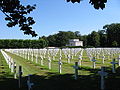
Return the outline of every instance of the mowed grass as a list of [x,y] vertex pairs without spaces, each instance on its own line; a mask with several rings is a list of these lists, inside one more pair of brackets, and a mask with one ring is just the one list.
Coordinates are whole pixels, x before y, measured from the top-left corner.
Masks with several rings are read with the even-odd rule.
[[72,59],[70,64],[67,63],[67,59],[63,54],[62,61],[62,74],[59,74],[58,72],[58,68],[59,52],[55,58],[55,60],[52,60],[52,67],[51,71],[48,67],[48,59],[46,58],[44,58],[44,66],[41,66],[40,59],[40,57],[38,57],[38,62],[36,65],[36,60],[35,56],[34,59],[33,63],[31,60],[32,56],[31,56],[30,60],[25,59],[21,57],[7,52],[7,54],[11,56],[13,58],[17,65],[21,65],[23,68],[23,80],[25,80],[23,84],[25,84],[24,85],[21,90],[25,90],[27,89],[26,84],[27,77],[25,77],[29,74],[32,74],[31,79],[31,80],[35,85],[33,86],[33,90],[100,90],[100,77],[98,73],[98,70],[99,72],[101,66],[107,66],[106,71],[109,73],[106,79],[105,86],[106,84],[106,90],[120,90],[119,82],[120,80],[120,70],[118,66],[117,67],[116,75],[111,72],[111,66],[110,62],[113,60],[105,59],[105,64],[102,64],[102,60],[101,59],[97,59],[96,65],[96,69],[93,69],[92,67],[92,63],[88,57],[87,56],[86,52],[83,53],[83,57],[81,69],[79,71],[79,76],[78,80],[74,80],[74,71],[73,64],[74,66],[74,61],[78,61],[78,56],[74,56],[74,58]]

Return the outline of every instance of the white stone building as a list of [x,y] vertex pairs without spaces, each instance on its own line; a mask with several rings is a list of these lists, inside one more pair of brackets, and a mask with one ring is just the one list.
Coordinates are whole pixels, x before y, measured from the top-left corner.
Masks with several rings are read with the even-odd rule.
[[70,43],[65,46],[83,46],[83,41],[79,41],[79,39],[70,39],[69,42]]

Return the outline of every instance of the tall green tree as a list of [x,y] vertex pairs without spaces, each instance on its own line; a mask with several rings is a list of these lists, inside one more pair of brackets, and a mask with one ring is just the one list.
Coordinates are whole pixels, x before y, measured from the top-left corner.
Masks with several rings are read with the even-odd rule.
[[60,31],[56,34],[50,35],[47,37],[43,36],[38,38],[40,39],[44,39],[46,42],[47,40],[48,46],[54,46],[58,47],[65,46],[67,43],[68,45],[69,39],[73,39],[78,38],[79,39],[80,38],[81,40],[81,36],[79,31],[71,32],[73,31]]
[[41,39],[38,40],[38,45],[39,47],[37,48],[44,48],[48,46],[48,42],[45,41],[47,40]]
[[50,35],[47,37],[48,41],[48,45],[51,46],[56,46],[57,44],[56,43],[57,39],[56,41],[57,35],[56,34],[54,35]]
[[105,30],[99,30],[98,33],[100,37],[100,47],[106,47],[107,45],[107,36]]
[[120,45],[120,23],[114,23],[112,24],[103,26],[103,29],[106,30],[107,39],[108,45],[108,46],[112,46],[112,44],[115,40],[117,43],[119,47]]
[[82,37],[81,35],[81,39],[83,42],[83,46],[85,46],[86,47],[88,42],[87,35],[83,35]]
[[100,46],[100,37],[98,33],[99,32],[93,31],[92,32],[92,33],[88,35],[88,45],[96,47]]
[[66,46],[67,43],[68,45],[69,39],[73,39],[76,38],[75,33],[70,31],[64,32],[66,31],[59,31],[58,35],[57,33],[56,36],[56,46],[61,47],[62,46]]
[[49,41],[48,43],[48,37],[44,36],[38,38],[41,39],[45,41],[46,45],[44,46],[48,46]]

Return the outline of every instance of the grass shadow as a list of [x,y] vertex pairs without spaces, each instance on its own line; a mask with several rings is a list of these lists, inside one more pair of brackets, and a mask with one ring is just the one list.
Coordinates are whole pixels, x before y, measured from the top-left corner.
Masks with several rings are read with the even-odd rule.
[[[100,77],[97,73],[98,70],[87,69],[85,70],[89,70],[94,73],[90,75],[79,75],[79,76],[78,80],[74,80],[74,75],[72,74],[63,74],[61,75],[57,73],[53,73],[49,72],[45,73],[47,74],[46,76],[32,75],[31,76],[31,82],[34,83],[33,88],[32,86],[32,90],[100,90]],[[27,78],[29,77],[25,76],[27,77],[22,77],[22,87],[19,89],[18,86],[18,81],[19,80],[10,78],[8,79],[9,78],[4,78],[4,80],[1,80],[0,83],[0,90],[24,90],[28,90],[27,87]],[[120,68],[117,68],[116,71],[118,73],[114,74],[110,73],[107,77],[106,79],[105,77],[105,83],[106,89],[104,90],[120,90],[120,84],[119,86],[120,80]],[[85,69],[84,67],[83,69]]]

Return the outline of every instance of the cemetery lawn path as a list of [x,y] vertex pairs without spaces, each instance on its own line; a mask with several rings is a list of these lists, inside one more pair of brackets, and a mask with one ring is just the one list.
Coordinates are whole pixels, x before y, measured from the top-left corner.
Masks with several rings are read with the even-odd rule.
[[11,56],[16,63],[17,67],[17,71],[18,70],[18,66],[21,65],[23,70],[23,76],[26,76],[30,74],[43,75],[47,75],[47,72],[51,72],[50,71],[44,68],[43,68],[36,64],[33,64],[31,61],[27,60],[26,60],[23,58],[14,54],[12,54],[8,52],[6,53],[10,56]]

